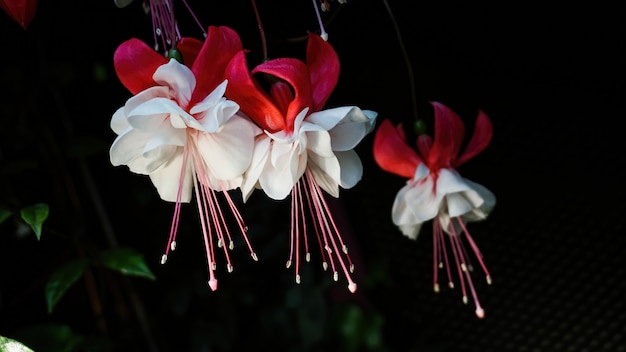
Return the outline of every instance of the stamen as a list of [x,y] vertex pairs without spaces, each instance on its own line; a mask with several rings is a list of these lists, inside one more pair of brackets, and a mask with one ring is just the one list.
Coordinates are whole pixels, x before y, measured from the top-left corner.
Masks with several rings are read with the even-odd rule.
[[326,41],[328,40],[328,34],[325,30],[317,4],[317,2],[316,0],[312,0],[314,9],[315,9],[316,15],[320,29],[320,37]]
[[333,280],[338,281],[339,277],[335,263],[337,259],[348,281],[348,287],[351,292],[356,292],[356,285],[349,275],[354,272],[354,266],[348,254],[348,249],[340,235],[337,227],[322,194],[319,186],[316,182],[309,169],[306,169],[305,174],[294,186],[292,190],[292,202],[291,217],[292,227],[290,233],[290,252],[286,267],[290,267],[295,255],[295,269],[296,278],[299,278],[300,234],[302,234],[306,248],[305,253],[305,260],[310,262],[310,254],[308,250],[308,243],[305,211],[304,208],[305,200],[312,219],[322,258],[322,266],[324,270],[328,270],[328,258],[333,274]]

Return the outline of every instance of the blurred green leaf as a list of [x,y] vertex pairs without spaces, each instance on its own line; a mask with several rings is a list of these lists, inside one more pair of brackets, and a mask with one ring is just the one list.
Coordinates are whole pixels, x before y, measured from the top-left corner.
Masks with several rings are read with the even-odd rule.
[[21,209],[21,216],[24,221],[32,228],[35,233],[38,240],[41,238],[42,224],[47,218],[49,214],[49,208],[47,204],[43,203],[38,203],[31,206]]
[[34,352],[33,350],[27,347],[21,343],[6,337],[2,336],[0,336],[0,352]]
[[0,209],[0,223],[2,223],[12,215],[12,212],[4,209]]
[[139,276],[147,278],[151,280],[155,280],[155,277],[145,262],[143,255],[130,248],[115,248],[102,252],[100,259],[103,265],[109,268],[120,272],[125,275]]
[[79,259],[67,263],[58,268],[55,272],[53,272],[48,281],[45,288],[45,295],[48,309],[48,313],[51,313],[54,307],[70,286],[80,278],[84,272],[87,266],[87,260],[83,259]]
[[83,342],[84,338],[74,332],[67,325],[46,324],[42,324],[28,327],[17,332],[13,336],[34,349],[34,351],[41,352],[73,352],[78,350],[77,347]]

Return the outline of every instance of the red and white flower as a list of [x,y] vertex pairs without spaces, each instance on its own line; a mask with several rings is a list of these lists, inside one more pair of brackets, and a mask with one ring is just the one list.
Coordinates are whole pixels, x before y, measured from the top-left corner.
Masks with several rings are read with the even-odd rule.
[[[162,56],[140,40],[132,39],[120,45],[114,56],[115,69],[121,82],[135,95],[112,116],[111,127],[118,135],[109,152],[113,165],[126,165],[135,173],[149,175],[162,199],[176,203],[168,247],[162,259],[164,264],[170,251],[174,249],[181,203],[189,202],[195,190],[209,264],[210,286],[214,291],[218,286],[213,272],[216,267],[214,241],[220,246],[233,243],[216,193],[222,192],[245,238],[246,228],[233,202],[225,191],[240,187],[252,157],[255,137],[260,131],[253,122],[238,113],[239,105],[223,96],[228,84],[224,77],[224,71],[228,62],[242,47],[239,37],[233,30],[226,27],[210,27],[205,43],[191,38],[183,38],[177,45],[186,64]],[[233,270],[227,249],[223,246],[229,272]],[[251,256],[256,260],[256,255],[250,246]]]
[[[424,222],[433,220],[434,250],[434,290],[439,292],[438,275],[438,268],[446,267],[448,278],[448,286],[453,287],[452,275],[449,263],[449,254],[454,260],[461,285],[464,303],[468,302],[467,291],[468,287],[475,303],[477,316],[481,317],[485,314],[479,302],[470,273],[470,259],[463,243],[468,243],[485,273],[487,282],[491,284],[491,277],[482,259],[482,255],[466,227],[467,222],[485,219],[495,204],[495,196],[484,187],[462,177],[456,170],[461,165],[475,156],[487,147],[492,137],[492,125],[486,114],[481,111],[477,118],[474,132],[464,151],[460,153],[464,135],[464,126],[457,114],[443,104],[433,102],[435,122],[435,138],[425,135],[418,136],[416,150],[407,144],[406,137],[401,125],[395,127],[388,119],[382,122],[376,133],[374,143],[374,157],[379,166],[384,170],[409,179],[406,184],[397,194],[392,209],[392,219],[404,235],[412,239],[416,239]],[[447,237],[449,248],[444,245]]]
[[[339,194],[339,186],[350,189],[362,178],[362,163],[353,148],[371,131],[377,114],[372,111],[362,110],[355,106],[342,107],[322,110],[338,79],[339,73],[339,61],[331,45],[316,34],[309,34],[306,56],[306,63],[294,58],[279,58],[261,64],[249,72],[243,50],[235,55],[227,69],[228,86],[226,96],[240,104],[241,110],[261,127],[264,133],[257,136],[252,162],[241,188],[246,199],[255,188],[261,188],[272,199],[281,200],[292,194],[292,213],[291,254],[287,263],[288,268],[295,258],[296,282],[300,282],[299,269],[299,251],[300,233],[304,236],[306,259],[310,257],[305,226],[304,206],[310,209],[322,251],[323,265],[326,269],[328,260],[334,273],[334,279],[338,279],[336,263],[341,266],[349,283],[350,291],[356,291],[356,285],[348,274],[352,267],[349,256],[322,195],[321,188],[336,198]],[[265,92],[257,76],[271,77],[269,92]]]

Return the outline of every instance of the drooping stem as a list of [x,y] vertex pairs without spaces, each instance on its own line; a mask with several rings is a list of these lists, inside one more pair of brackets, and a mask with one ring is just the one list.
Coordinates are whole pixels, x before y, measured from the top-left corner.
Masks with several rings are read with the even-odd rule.
[[260,16],[255,0],[251,0],[251,1],[254,11],[257,23],[259,29],[259,33],[261,38],[262,51],[263,55],[263,61],[267,61],[268,59],[267,45],[264,30]]
[[405,47],[399,27],[387,0],[382,0],[394,27],[394,30],[396,34],[405,63],[408,75],[410,88],[412,107],[413,108],[414,120],[417,121],[418,119],[417,104],[415,82],[414,80],[413,69]]

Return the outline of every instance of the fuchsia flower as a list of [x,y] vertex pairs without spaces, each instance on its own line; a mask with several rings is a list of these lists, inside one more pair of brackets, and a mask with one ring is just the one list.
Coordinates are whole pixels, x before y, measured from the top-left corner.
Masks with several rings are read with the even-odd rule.
[[[223,97],[228,82],[224,78],[224,71],[228,62],[242,47],[239,37],[233,30],[225,27],[209,27],[208,35],[204,43],[191,38],[184,38],[177,44],[186,66],[174,59],[168,60],[137,39],[128,40],[119,46],[114,55],[115,68],[121,82],[135,95],[112,116],[111,127],[118,136],[109,151],[112,165],[127,165],[131,171],[149,176],[162,199],[176,203],[167,249],[162,258],[162,264],[166,261],[170,250],[174,250],[181,203],[189,202],[194,190],[200,216],[209,265],[210,285],[214,291],[218,284],[213,272],[216,268],[214,240],[220,248],[225,243],[233,244],[224,215],[218,203],[217,192],[222,192],[247,243],[253,259],[258,260],[245,235],[246,229],[240,215],[226,191],[239,187],[243,181],[243,174],[250,164],[252,157],[254,138],[261,131],[249,119],[238,114],[238,104]],[[229,272],[233,270],[228,250],[223,246]]]
[[[338,198],[339,188],[352,188],[362,177],[362,164],[353,149],[372,128],[376,117],[376,112],[363,110],[353,106],[322,110],[338,79],[339,73],[339,61],[333,48],[318,35],[310,33],[306,53],[306,63],[292,58],[279,58],[261,64],[249,72],[243,50],[237,53],[227,67],[228,86],[226,96],[238,102],[242,111],[263,129],[264,133],[257,136],[251,166],[244,176],[244,182],[241,188],[246,199],[255,188],[261,188],[272,199],[281,200],[292,194],[292,213],[291,252],[287,264],[289,268],[295,256],[296,282],[300,282],[299,268],[300,258],[300,234],[304,235],[306,261],[310,259],[304,210],[307,205],[315,222],[314,227],[320,246],[324,269],[329,261],[336,281],[338,277],[336,260],[341,267],[348,281],[350,290],[354,292],[357,288],[349,273],[353,268],[345,246],[330,214],[321,189]],[[269,94],[262,88],[261,83],[254,78],[254,74],[272,78]]]
[[425,135],[419,136],[417,140],[417,152],[406,143],[406,138],[401,125],[394,127],[389,120],[383,121],[376,133],[374,143],[374,157],[379,166],[384,170],[409,179],[406,185],[397,193],[392,210],[392,219],[406,237],[416,239],[422,224],[429,220],[434,220],[433,229],[434,241],[434,291],[439,292],[437,267],[446,267],[449,287],[454,287],[445,242],[447,237],[451,250],[451,254],[454,259],[462,289],[463,301],[467,303],[467,287],[471,293],[475,303],[477,317],[484,317],[484,311],[479,302],[470,273],[470,259],[464,245],[465,240],[470,246],[486,275],[487,282],[491,284],[491,277],[482,259],[482,255],[467,229],[465,223],[485,219],[495,204],[495,196],[484,187],[461,177],[455,169],[481,152],[489,143],[492,137],[492,125],[486,114],[481,111],[478,115],[474,132],[464,151],[459,154],[464,135],[464,127],[460,118],[451,110],[442,104],[433,102],[435,122],[435,138]]

